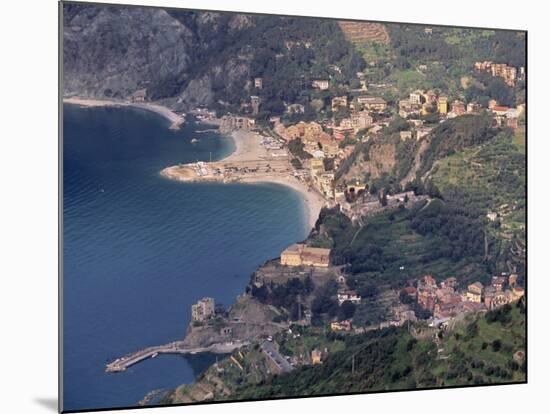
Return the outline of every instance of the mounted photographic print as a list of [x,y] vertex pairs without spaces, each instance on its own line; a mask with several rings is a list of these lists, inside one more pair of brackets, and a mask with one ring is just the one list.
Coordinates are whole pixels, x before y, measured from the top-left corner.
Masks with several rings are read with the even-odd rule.
[[346,20],[62,1],[60,5],[60,130],[62,207],[60,293],[60,400],[62,412],[147,406],[160,406],[526,383],[526,32],[500,29]]

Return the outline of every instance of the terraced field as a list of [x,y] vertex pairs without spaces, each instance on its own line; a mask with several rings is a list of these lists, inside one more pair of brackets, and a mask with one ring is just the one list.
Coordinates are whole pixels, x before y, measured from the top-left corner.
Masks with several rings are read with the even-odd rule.
[[389,35],[384,25],[379,23],[344,21],[338,21],[339,25],[343,32],[347,40],[355,44],[362,44],[372,42],[382,44],[388,44],[390,40]]
[[471,201],[485,209],[499,214],[502,225],[501,232],[509,236],[516,231],[524,230],[525,212],[525,132],[523,128],[519,128],[514,134],[502,133],[483,145],[462,151],[438,161],[433,177],[435,183],[444,194],[457,187],[470,195]]
[[359,243],[363,244],[367,243],[379,246],[385,259],[385,267],[381,273],[363,275],[369,278],[378,278],[382,281],[389,283],[420,277],[425,274],[433,274],[437,279],[454,276],[465,283],[475,280],[486,272],[474,261],[467,257],[455,262],[447,258],[428,259],[429,253],[435,250],[442,241],[436,237],[419,235],[410,225],[410,218],[407,211],[398,211],[392,214],[382,214],[369,218],[368,223],[358,236]]

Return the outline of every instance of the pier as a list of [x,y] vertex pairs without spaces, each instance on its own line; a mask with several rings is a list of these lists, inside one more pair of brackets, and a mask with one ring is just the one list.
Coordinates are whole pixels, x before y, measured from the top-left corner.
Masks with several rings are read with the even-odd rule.
[[229,353],[236,349],[248,344],[248,342],[241,342],[239,341],[213,344],[207,347],[194,347],[192,348],[183,346],[183,341],[176,341],[164,345],[154,346],[143,349],[119,358],[107,364],[105,371],[108,373],[123,372],[128,368],[146,359],[151,358],[159,354],[192,354],[209,352],[222,354]]

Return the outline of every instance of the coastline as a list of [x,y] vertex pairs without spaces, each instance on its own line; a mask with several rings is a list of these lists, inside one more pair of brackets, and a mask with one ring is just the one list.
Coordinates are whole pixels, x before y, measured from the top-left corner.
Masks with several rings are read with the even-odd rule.
[[[220,177],[197,177],[192,175],[188,167],[184,166],[170,166],[161,171],[161,175],[167,178],[185,182],[212,182],[235,183],[258,184],[274,184],[286,186],[297,192],[303,200],[304,214],[304,220],[308,234],[314,226],[318,218],[320,211],[326,202],[323,196],[292,175],[283,175],[275,172],[269,173],[262,173],[251,176],[238,177],[230,180],[226,180]],[[215,162],[219,163],[222,162],[241,163],[270,160],[269,152],[260,144],[261,136],[255,132],[242,130],[234,130],[228,134],[232,139],[236,149],[230,154]]]
[[310,189],[304,184],[296,178],[289,176],[289,178],[272,176],[270,177],[246,178],[241,180],[240,182],[251,184],[274,184],[286,186],[297,192],[303,200],[304,214],[305,215],[304,220],[307,227],[308,225],[308,234],[314,228],[320,212],[325,203],[325,201],[320,194]]
[[160,115],[171,122],[170,129],[174,130],[178,130],[185,121],[184,117],[176,113],[167,107],[159,104],[148,102],[136,102],[112,100],[106,99],[86,98],[76,96],[63,98],[63,103],[78,105],[82,107],[132,107],[146,110]]

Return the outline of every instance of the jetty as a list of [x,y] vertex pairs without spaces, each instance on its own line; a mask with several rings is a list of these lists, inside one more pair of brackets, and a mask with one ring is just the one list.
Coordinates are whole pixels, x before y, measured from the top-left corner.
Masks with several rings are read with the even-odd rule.
[[229,353],[236,349],[249,344],[249,342],[240,341],[236,341],[221,343],[216,343],[206,347],[185,347],[183,341],[176,341],[164,345],[154,346],[143,349],[116,359],[106,365],[105,372],[110,373],[123,372],[128,368],[136,364],[149,358],[153,358],[160,354],[182,354],[211,353],[224,354]]

